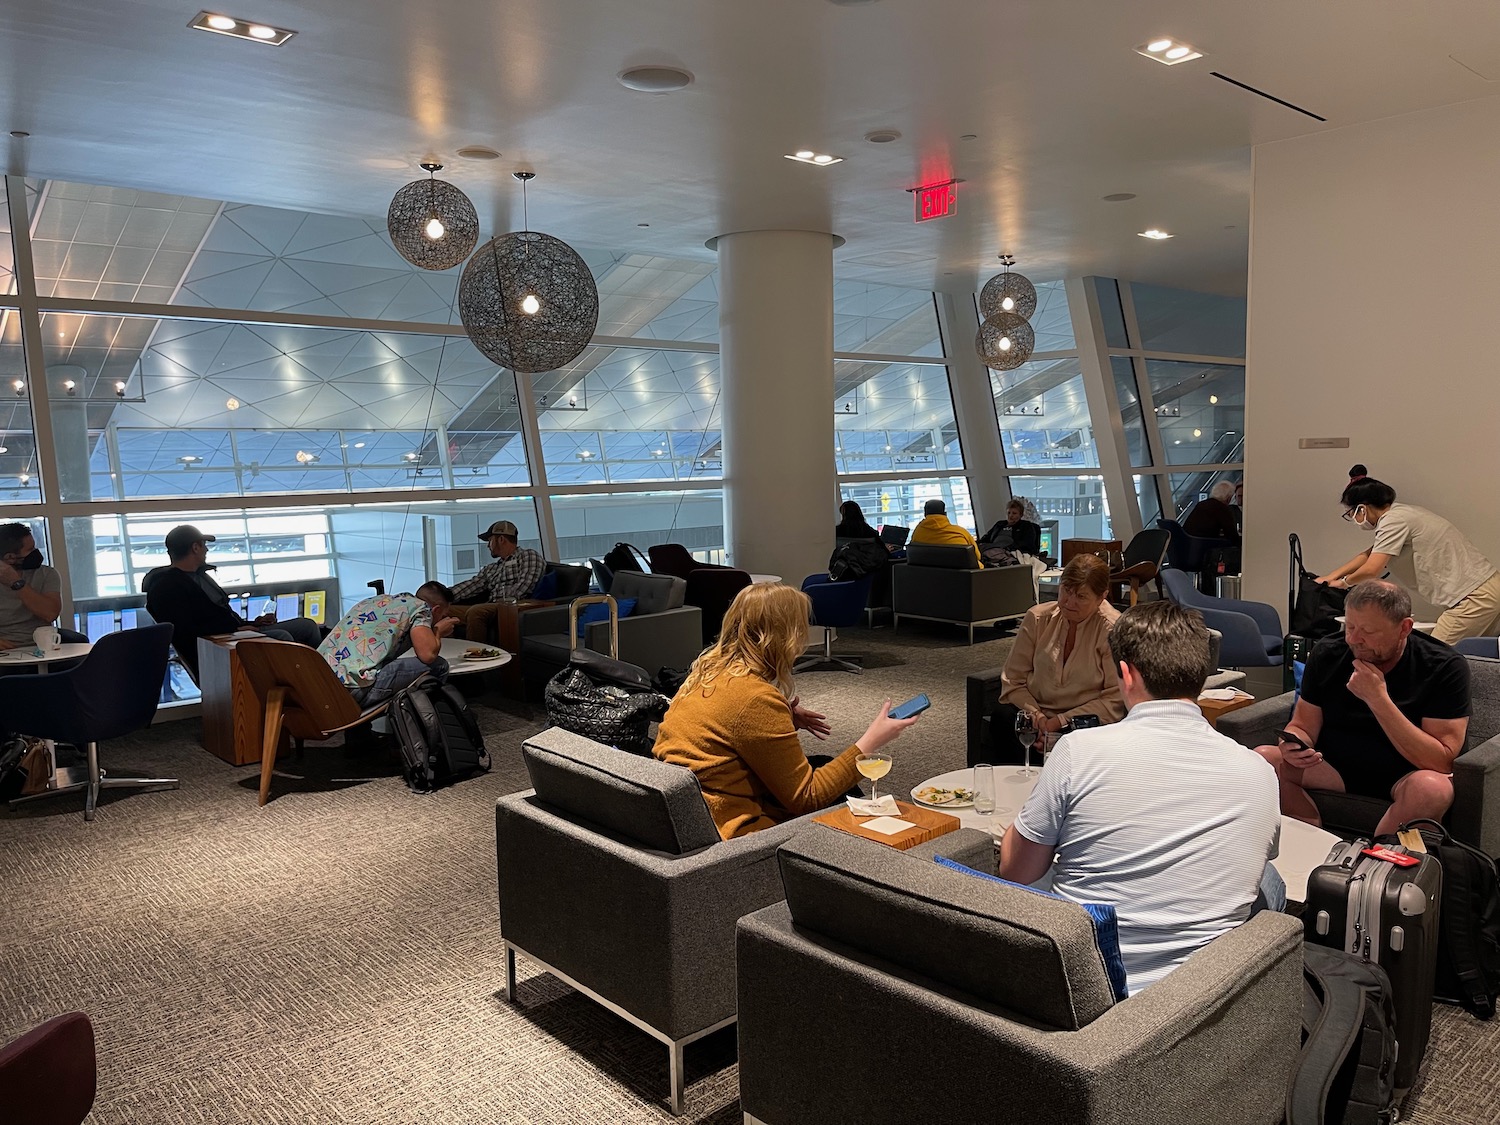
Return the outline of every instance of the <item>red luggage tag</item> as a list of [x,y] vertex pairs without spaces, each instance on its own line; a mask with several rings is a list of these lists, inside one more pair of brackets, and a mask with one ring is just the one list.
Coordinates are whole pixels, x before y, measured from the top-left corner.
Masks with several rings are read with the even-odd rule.
[[1418,865],[1421,861],[1419,857],[1408,855],[1393,851],[1382,845],[1363,848],[1361,854],[1403,867],[1410,867]]

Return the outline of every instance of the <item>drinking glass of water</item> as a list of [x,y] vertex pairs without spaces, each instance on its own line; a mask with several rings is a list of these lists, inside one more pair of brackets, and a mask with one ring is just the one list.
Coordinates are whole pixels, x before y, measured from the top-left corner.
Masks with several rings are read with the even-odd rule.
[[987,816],[995,813],[996,803],[996,791],[993,765],[985,764],[978,764],[973,769],[974,809],[977,814]]
[[872,782],[870,800],[878,800],[877,787],[878,780],[888,774],[892,766],[891,754],[883,750],[878,750],[866,754],[856,760],[856,764],[860,773]]

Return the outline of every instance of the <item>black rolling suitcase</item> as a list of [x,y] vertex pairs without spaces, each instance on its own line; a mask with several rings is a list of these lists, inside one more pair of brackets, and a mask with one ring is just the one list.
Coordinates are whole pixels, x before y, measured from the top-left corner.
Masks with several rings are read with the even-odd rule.
[[1304,920],[1306,940],[1342,950],[1380,967],[1388,974],[1395,1004],[1398,1051],[1395,1074],[1395,1088],[1400,1095],[1414,1085],[1430,1033],[1442,888],[1442,869],[1434,857],[1393,844],[1376,846],[1395,860],[1363,854],[1370,841],[1358,840],[1335,845],[1325,864],[1314,869],[1308,880]]

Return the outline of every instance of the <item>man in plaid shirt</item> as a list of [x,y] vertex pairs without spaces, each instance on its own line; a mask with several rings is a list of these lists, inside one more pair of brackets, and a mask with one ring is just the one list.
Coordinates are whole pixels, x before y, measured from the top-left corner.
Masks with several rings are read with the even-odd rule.
[[522,599],[529,595],[544,573],[545,563],[539,552],[518,546],[518,530],[513,522],[502,520],[492,524],[478,539],[488,543],[490,552],[495,561],[482,568],[476,575],[453,586],[453,596],[456,603],[481,599],[481,604],[454,605],[454,613],[465,619],[465,635],[468,640],[491,644],[496,616],[496,603]]

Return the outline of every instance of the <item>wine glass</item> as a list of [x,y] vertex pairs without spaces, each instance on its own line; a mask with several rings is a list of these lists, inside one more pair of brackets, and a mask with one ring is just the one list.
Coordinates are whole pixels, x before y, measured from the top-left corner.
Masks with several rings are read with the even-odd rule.
[[889,751],[877,750],[866,754],[858,759],[856,763],[859,772],[871,782],[871,801],[878,800],[877,787],[878,780],[888,774],[892,766],[892,759]]
[[1035,721],[1031,713],[1025,710],[1018,710],[1015,722],[1015,731],[1018,741],[1022,743],[1025,749],[1025,763],[1023,769],[1016,771],[1015,776],[1028,778],[1034,775],[1035,771],[1031,765],[1030,758],[1032,747],[1037,735],[1037,729]]

